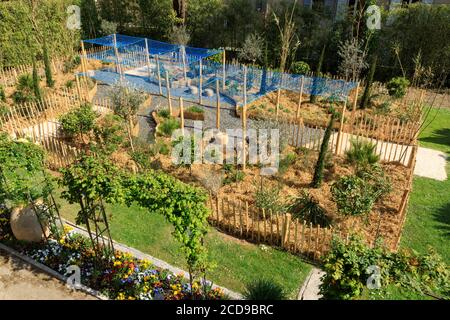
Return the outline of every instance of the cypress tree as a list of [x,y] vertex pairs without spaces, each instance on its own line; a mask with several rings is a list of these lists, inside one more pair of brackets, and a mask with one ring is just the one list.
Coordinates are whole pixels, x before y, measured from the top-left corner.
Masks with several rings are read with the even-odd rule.
[[[323,63],[326,47],[326,45],[324,45],[322,49],[320,57],[318,63],[315,76],[313,83],[313,92],[315,93],[319,81],[318,77],[321,75],[321,71]],[[311,103],[316,103],[317,97],[317,95],[315,94],[311,94],[311,98],[310,99]]]
[[377,57],[376,54],[373,58],[367,80],[363,96],[360,105],[361,109],[365,109],[367,106],[369,102],[372,84],[373,84],[373,80],[376,69],[377,61]]
[[52,77],[52,73],[51,68],[47,45],[45,39],[43,42],[43,55],[45,71],[46,81],[48,87],[53,87],[54,83],[54,81]]
[[37,70],[35,57],[33,55],[32,60],[32,72],[33,88],[34,94],[37,100],[41,100],[41,92],[39,83],[39,79],[38,70]]
[[332,131],[333,127],[334,121],[337,116],[334,110],[331,110],[331,117],[327,127],[325,131],[323,139],[320,150],[319,156],[315,166],[315,169],[312,183],[312,187],[317,188],[322,184],[323,178],[323,172],[325,164],[325,160]]

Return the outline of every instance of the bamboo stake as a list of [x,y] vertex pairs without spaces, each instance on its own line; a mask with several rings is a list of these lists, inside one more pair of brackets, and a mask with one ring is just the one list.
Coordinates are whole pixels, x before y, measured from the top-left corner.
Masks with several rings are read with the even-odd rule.
[[301,76],[300,85],[300,91],[299,98],[298,102],[296,115],[296,119],[298,119],[300,115],[300,111],[302,102],[303,91],[304,87],[304,78],[305,77]]
[[342,134],[344,124],[346,107],[347,105],[347,99],[346,99],[341,116],[339,129],[337,137],[335,153],[338,155],[342,138],[341,136]]
[[166,84],[167,96],[169,107],[169,113],[171,117],[173,114],[172,109],[171,94],[169,78],[169,74],[168,71],[166,71],[165,76],[166,80]]
[[222,86],[222,87],[225,92],[226,86],[226,52],[224,48],[223,53],[223,58],[222,56],[223,60],[222,62],[223,66],[223,76],[222,76],[223,78],[222,83],[223,81]]
[[146,62],[148,70],[149,82],[151,79],[151,74],[150,57],[150,53],[149,49],[148,42],[147,38],[145,38],[145,54]]
[[157,68],[158,81],[159,89],[159,93],[160,95],[164,94],[162,92],[162,84],[160,72],[160,64],[159,57],[158,55],[156,56]]
[[179,101],[180,115],[181,122],[180,124],[183,137],[185,132],[184,129],[184,115],[183,98],[181,97],[179,97]]
[[220,98],[219,85],[219,81],[217,78],[216,83],[216,98],[217,96],[216,105],[216,128],[220,130]]
[[358,82],[356,87],[353,101],[352,112],[351,117],[353,122],[355,118],[356,110],[357,106],[358,98],[360,83]]
[[280,103],[281,93],[281,88],[278,88],[277,92],[276,107],[276,117],[278,120],[279,112]]
[[202,73],[203,75],[202,68],[202,60],[200,60],[199,63],[199,94],[199,104],[202,104],[202,90],[203,84]]
[[242,169],[246,171],[246,135],[247,121],[246,117],[247,107],[247,69],[248,68],[244,67],[244,101],[242,111]]

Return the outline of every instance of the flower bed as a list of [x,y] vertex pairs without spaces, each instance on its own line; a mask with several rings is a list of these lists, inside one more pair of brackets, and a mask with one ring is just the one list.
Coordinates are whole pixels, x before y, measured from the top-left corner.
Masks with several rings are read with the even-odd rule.
[[111,259],[105,259],[100,262],[96,261],[94,253],[87,238],[68,229],[66,235],[59,242],[52,239],[45,243],[34,244],[15,241],[9,241],[8,244],[23,254],[47,266],[61,274],[68,277],[67,268],[72,265],[80,267],[82,284],[100,292],[111,299],[124,300],[168,300],[201,299],[218,300],[226,297],[220,288],[211,289],[212,285],[209,281],[194,282],[192,286],[192,298],[190,284],[181,273],[177,275],[168,270],[157,268],[149,261],[137,259],[130,254],[117,251]]

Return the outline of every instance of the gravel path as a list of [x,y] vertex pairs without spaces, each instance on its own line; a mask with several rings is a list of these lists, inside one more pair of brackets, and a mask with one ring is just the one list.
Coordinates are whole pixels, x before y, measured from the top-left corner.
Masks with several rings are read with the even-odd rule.
[[0,300],[89,300],[96,300],[93,296],[88,295],[78,291],[73,291],[66,287],[64,283],[35,268],[19,259],[12,256],[0,250]]

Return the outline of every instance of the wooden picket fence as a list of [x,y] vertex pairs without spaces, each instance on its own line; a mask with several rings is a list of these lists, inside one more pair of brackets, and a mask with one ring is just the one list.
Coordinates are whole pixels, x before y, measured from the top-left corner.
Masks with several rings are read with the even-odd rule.
[[[24,64],[16,66],[7,68],[0,68],[0,85],[7,87],[15,86],[17,83],[19,77],[24,74],[31,74],[33,69],[32,64]],[[64,57],[59,57],[51,60],[51,66],[54,72],[60,72],[64,70]],[[44,63],[41,61],[37,61],[36,64],[39,76],[43,76],[45,72],[44,67]]]
[[[370,121],[371,125],[368,125],[368,120],[345,123],[337,121],[333,129],[329,144],[329,148],[332,153],[340,155],[351,149],[351,140],[365,140],[374,144],[376,152],[382,161],[391,162],[399,162],[406,166],[410,161],[415,141],[420,124],[411,122],[403,123],[387,118],[376,116]],[[319,124],[314,125],[310,123],[306,123],[301,119],[296,120],[290,119],[279,119],[281,134],[287,135],[289,145],[296,147],[303,147],[312,150],[319,151],[325,132],[325,128]],[[375,135],[372,130],[377,130]]]
[[[209,222],[218,229],[228,234],[254,243],[275,246],[317,262],[330,250],[332,239],[336,237],[341,238],[347,244],[351,231],[332,226],[328,227],[323,227],[294,218],[288,213],[276,213],[253,207],[248,202],[211,195],[209,204],[211,211]],[[412,185],[413,173],[417,151],[416,145],[411,157],[413,157],[408,167],[409,171],[408,186],[403,192],[402,198],[396,213],[398,220],[398,231],[394,240],[384,244],[391,250],[395,251],[399,248],[403,226],[405,222],[408,203]],[[373,246],[378,238],[383,236],[383,234],[372,235],[372,239],[366,239],[367,243]],[[380,216],[378,224],[382,223]]]
[[49,94],[41,100],[28,103],[14,105],[9,108],[8,112],[0,116],[0,130],[8,132],[14,135],[19,136],[30,131],[34,131],[33,127],[41,125],[47,121],[56,119],[61,115],[77,107],[82,103],[91,101],[97,89],[96,83],[93,88],[89,89],[86,81],[82,77],[77,79],[77,86],[73,89],[62,88],[56,93]]

